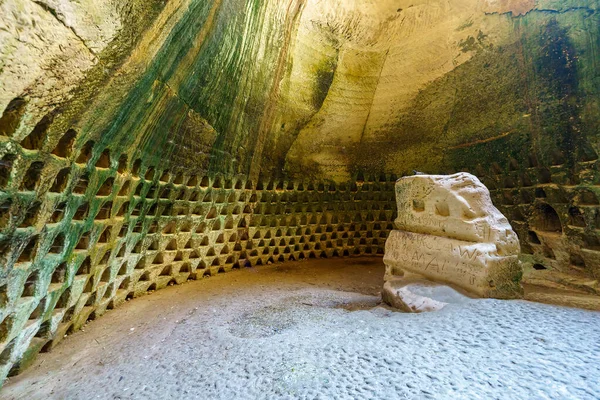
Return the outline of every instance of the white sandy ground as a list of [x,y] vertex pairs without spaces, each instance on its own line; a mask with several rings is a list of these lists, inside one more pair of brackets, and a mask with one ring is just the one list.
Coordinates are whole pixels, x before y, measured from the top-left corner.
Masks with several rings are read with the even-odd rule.
[[380,260],[346,259],[284,264],[239,271],[166,289],[130,302],[86,326],[85,331],[73,334],[50,353],[42,355],[28,371],[7,383],[0,393],[3,399],[390,399],[600,399],[600,313],[521,301],[467,300],[448,305],[442,311],[422,314],[395,313],[379,306],[376,294],[382,282],[383,266]]

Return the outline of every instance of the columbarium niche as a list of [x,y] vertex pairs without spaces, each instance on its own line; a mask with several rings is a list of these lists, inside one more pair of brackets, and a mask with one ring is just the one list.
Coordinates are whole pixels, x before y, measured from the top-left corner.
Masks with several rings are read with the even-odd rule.
[[[233,270],[293,261],[372,256],[382,261],[386,244],[398,243],[398,259],[422,244],[409,235],[389,241],[395,221],[414,234],[437,237],[426,245],[461,243],[451,257],[479,250],[494,262],[511,259],[506,275],[512,286],[483,274],[475,277],[478,296],[520,297],[514,260],[519,253],[526,299],[598,308],[600,269],[600,177],[598,171],[600,92],[597,80],[600,15],[597,2],[457,0],[440,1],[194,0],[184,1],[130,0],[125,7],[117,1],[35,1],[7,0],[0,2],[0,346],[0,381],[23,372],[40,352],[48,352],[69,335],[128,301],[175,284],[218,277]],[[411,177],[414,170],[448,176],[460,170],[477,176],[489,189],[493,203],[506,219],[472,210],[469,195],[452,183],[442,202],[423,195],[409,197],[398,215],[395,184],[399,177]],[[506,241],[483,237],[472,227],[489,217],[505,228]],[[400,265],[391,267],[390,274],[400,273]]]

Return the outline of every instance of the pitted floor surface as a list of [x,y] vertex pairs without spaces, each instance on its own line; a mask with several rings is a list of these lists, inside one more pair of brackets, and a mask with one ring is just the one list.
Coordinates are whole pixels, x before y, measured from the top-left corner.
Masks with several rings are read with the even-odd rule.
[[8,382],[0,393],[2,399],[502,399],[597,399],[600,395],[600,313],[523,301],[473,300],[449,305],[440,312],[421,314],[396,313],[378,305],[383,273],[382,260],[361,258],[294,262],[242,270],[166,289],[130,302],[87,325],[84,331],[73,334],[50,353],[41,355],[33,367]]

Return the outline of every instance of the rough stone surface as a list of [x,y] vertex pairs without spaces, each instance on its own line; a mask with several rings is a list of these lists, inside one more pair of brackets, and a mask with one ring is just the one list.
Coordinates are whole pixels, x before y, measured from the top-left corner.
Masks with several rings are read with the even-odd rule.
[[417,175],[399,179],[396,185],[398,216],[395,222],[397,230],[392,231],[387,241],[384,259],[386,266],[386,279],[402,276],[407,272],[436,281],[451,283],[481,297],[511,298],[518,297],[523,293],[520,284],[522,273],[518,257],[520,248],[518,238],[505,217],[494,207],[486,187],[473,175],[465,173],[448,176]]
[[495,247],[495,253],[500,256],[517,256],[520,249],[519,240],[505,216],[501,214],[492,202],[488,189],[474,175],[467,173],[459,173],[450,176],[418,175],[404,177],[398,180],[395,187],[398,213],[395,223],[399,230],[479,243],[492,243]]
[[405,279],[397,279],[393,280],[389,280],[384,284],[382,292],[382,298],[385,303],[397,309],[407,312],[422,312],[439,311],[449,303],[432,299],[430,296],[420,294],[418,291],[424,287],[432,286],[432,283],[427,281],[417,281]]
[[[2,0],[0,8],[0,377],[23,370],[36,354],[55,345],[66,331],[73,330],[126,299],[188,278],[229,269],[245,256],[257,263],[302,256],[326,256],[380,252],[395,212],[390,180],[413,169],[442,174],[463,169],[477,174],[492,191],[493,197],[521,239],[528,282],[540,288],[559,288],[585,299],[600,294],[600,217],[598,41],[600,34],[600,0],[348,0],[251,0]],[[261,237],[242,239],[251,214]]]
[[65,344],[40,357],[31,369],[9,381],[1,397],[7,400],[77,399],[81,398],[114,399],[366,399],[514,399],[595,400],[600,391],[600,320],[599,313],[516,300],[466,299],[462,302],[452,302],[439,312],[418,314],[396,313],[377,306],[384,270],[380,259],[371,262],[361,259],[358,266],[351,260],[317,260],[247,269],[184,285],[172,287],[130,302],[67,338]]
[[15,136],[21,140],[45,115],[57,116],[47,131],[53,140],[69,129],[77,130],[81,146],[88,139],[137,149],[173,166],[185,163],[187,168],[208,168],[229,174],[250,173],[255,181],[261,171],[269,175],[350,180],[359,168],[372,173],[423,170],[437,173],[483,166],[488,177],[493,161],[506,170],[513,158],[519,170],[533,157],[544,167],[563,166],[562,173],[576,177],[575,163],[596,160],[600,108],[597,76],[598,0],[573,1],[539,0],[453,0],[447,1],[367,0],[332,1],[298,0],[252,2],[248,7],[236,0],[136,0],[125,3],[115,0],[6,0],[2,2],[0,111],[20,97],[28,104]]
[[[108,153],[99,154],[97,160],[88,161],[89,154],[73,163],[61,157],[48,157],[32,173],[28,153],[20,145],[14,159],[1,170],[7,178],[0,194],[0,263],[3,267],[0,284],[0,377],[19,373],[30,364],[38,352],[47,352],[59,343],[65,335],[130,299],[171,285],[212,276],[239,268],[292,260],[372,254],[383,254],[384,243],[393,221],[393,179],[361,182],[361,186],[285,181],[253,183],[243,176],[232,178],[174,174],[159,167],[149,166],[137,171],[136,160],[126,168]],[[44,182],[46,173],[54,180],[50,185]],[[18,166],[27,165],[24,176]]]

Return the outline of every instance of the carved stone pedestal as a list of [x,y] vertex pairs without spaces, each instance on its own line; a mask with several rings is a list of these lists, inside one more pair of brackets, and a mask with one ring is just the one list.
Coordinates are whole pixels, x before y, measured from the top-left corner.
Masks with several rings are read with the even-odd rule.
[[506,299],[522,297],[523,292],[520,282],[522,272],[518,257],[520,248],[518,238],[507,220],[493,205],[487,189],[475,176],[465,173],[447,176],[417,175],[400,179],[395,186],[399,217],[395,220],[397,230],[392,231],[387,241],[384,259],[386,266],[386,281],[395,280],[408,274],[437,282],[447,283],[480,297],[489,297]]

